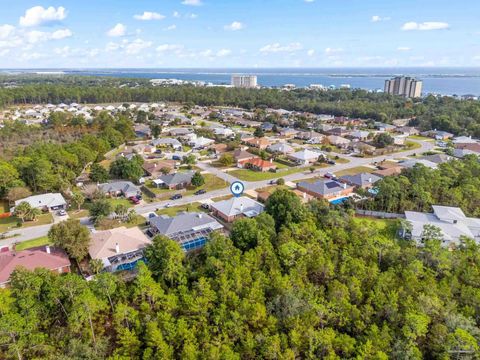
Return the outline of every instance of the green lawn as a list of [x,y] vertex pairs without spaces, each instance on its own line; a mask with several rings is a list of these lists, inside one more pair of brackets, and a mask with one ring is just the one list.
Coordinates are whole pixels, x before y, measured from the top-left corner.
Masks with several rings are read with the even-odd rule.
[[155,212],[159,215],[163,215],[174,216],[179,212],[185,211],[190,212],[196,212],[201,211],[205,212],[206,210],[201,208],[201,203],[197,202],[192,203],[178,206],[176,206],[158,210]]
[[408,136],[408,139],[416,140],[427,141],[432,141],[433,143],[434,139],[431,138],[418,135],[410,135],[412,136]]
[[128,207],[133,207],[133,205],[131,201],[127,199],[123,198],[107,198],[107,200],[112,206],[112,208],[114,208],[119,205],[124,205]]
[[42,237],[26,241],[18,243],[15,248],[18,252],[19,251],[35,247],[38,247],[51,244],[50,240],[47,236],[43,236],[45,237]]
[[[205,184],[199,187],[193,187],[187,188],[186,192],[182,193],[183,196],[188,196],[194,194],[197,190],[203,189],[208,192],[216,190],[222,189],[228,186],[228,185],[224,180],[219,178],[212,174],[202,174],[205,180]],[[174,189],[174,190],[159,188],[155,187],[151,181],[146,182],[146,187],[154,193],[157,194],[169,194],[174,195],[180,191]]]
[[373,224],[381,231],[386,235],[393,237],[395,237],[397,231],[399,226],[399,222],[398,219],[384,219],[376,218],[360,217],[356,217],[352,220],[358,224],[364,224],[368,225]]
[[406,141],[405,144],[406,149],[402,151],[418,149],[422,147],[422,145],[420,143],[412,141]]
[[89,216],[89,211],[86,209],[81,209],[81,210],[77,212],[77,210],[68,211],[69,218],[76,219],[84,218]]
[[347,175],[355,175],[363,172],[370,173],[374,172],[376,170],[372,168],[364,166],[357,166],[359,167],[354,167],[340,171],[334,173],[337,177]]
[[[4,232],[15,229],[18,229],[17,224],[22,221],[18,218],[12,215],[12,217],[4,218],[0,219],[0,232]],[[25,221],[21,227],[27,227],[43,225],[48,224],[53,222],[53,216],[49,213],[39,215],[36,221]]]

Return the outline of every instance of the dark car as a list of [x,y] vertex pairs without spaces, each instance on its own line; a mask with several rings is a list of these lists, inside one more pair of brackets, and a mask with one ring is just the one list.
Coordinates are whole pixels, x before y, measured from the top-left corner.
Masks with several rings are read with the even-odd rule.
[[210,206],[207,204],[205,203],[201,205],[201,208],[204,209],[209,210]]
[[129,199],[132,203],[136,205],[140,203],[139,199],[135,196],[131,196],[130,198],[129,196]]
[[170,199],[170,200],[174,200],[181,199],[183,196],[180,194],[177,194],[173,195]]
[[206,190],[202,189],[199,190],[194,193],[194,195],[198,195],[205,194],[206,192]]
[[155,235],[149,230],[147,230],[146,233],[147,236],[152,237]]
[[331,165],[335,165],[337,163],[333,160],[328,160],[327,163]]

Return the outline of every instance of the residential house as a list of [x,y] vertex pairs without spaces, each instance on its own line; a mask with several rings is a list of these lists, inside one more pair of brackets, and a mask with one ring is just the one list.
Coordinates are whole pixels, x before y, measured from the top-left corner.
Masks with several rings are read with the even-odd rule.
[[361,141],[354,141],[356,142],[351,142],[349,146],[349,149],[353,150],[355,153],[365,155],[371,155],[375,154],[376,148],[375,146],[366,143]]
[[418,129],[414,127],[406,126],[396,127],[395,131],[399,133],[404,134],[408,136],[412,136],[417,135],[420,133]]
[[137,137],[144,138],[149,138],[151,135],[151,130],[149,126],[145,124],[135,124],[134,126],[134,130]]
[[124,227],[119,227],[113,229],[102,231],[98,231],[91,234],[91,239],[88,251],[91,259],[101,260],[105,270],[111,272],[134,269],[138,262],[144,259],[144,250],[151,242],[141,230],[137,227],[128,228]]
[[480,219],[476,218],[467,217],[460,208],[456,207],[442,206],[434,205],[433,207],[433,213],[426,213],[409,211],[405,211],[406,220],[409,225],[404,227],[401,232],[404,237],[409,238],[421,243],[424,237],[425,226],[430,225],[440,229],[443,245],[446,246],[458,245],[461,237],[467,237],[473,239],[478,243],[480,240]]
[[363,141],[367,140],[370,134],[370,131],[356,130],[351,132],[347,135],[347,137]]
[[460,144],[477,144],[479,143],[477,139],[474,139],[470,136],[459,136],[452,139],[452,143],[456,146]]
[[248,152],[240,149],[236,149],[233,154],[234,157],[237,163],[237,167],[241,167],[241,165],[245,160],[249,160],[259,158],[258,156]]
[[70,272],[71,263],[66,253],[60,249],[47,246],[43,247],[33,248],[27,250],[17,251],[12,251],[0,252],[0,288],[5,288],[10,281],[10,277],[14,270],[20,267],[32,271],[39,268],[43,268],[60,274]]
[[310,144],[321,144],[324,139],[325,137],[326,136],[315,131],[301,131],[296,134],[296,138],[303,140]]
[[401,146],[405,145],[406,141],[408,137],[408,135],[404,134],[400,134],[402,135],[394,135],[393,138],[394,142],[393,143],[394,145]]
[[480,143],[458,143],[460,144],[456,144],[455,147],[457,149],[468,150],[474,153],[479,154],[480,154]]
[[369,173],[362,172],[357,174],[351,175],[346,175],[339,178],[339,180],[357,188],[368,189],[373,187],[375,183],[382,179],[379,176]]
[[258,148],[262,150],[266,149],[271,143],[268,139],[264,137],[260,138],[254,138],[256,137],[252,138],[248,138],[244,140],[244,143],[250,146]]
[[471,155],[480,156],[480,148],[478,151],[470,150],[470,149],[466,147],[464,148],[457,148],[453,150],[453,156],[457,158],[462,158],[468,155]]
[[310,195],[320,199],[325,199],[331,201],[341,198],[349,196],[353,192],[354,188],[344,183],[339,182],[331,179],[320,179],[312,183],[302,181],[297,184],[297,189]]
[[396,127],[393,125],[380,122],[375,122],[374,124],[374,128],[381,132],[392,132],[396,130]]
[[144,169],[146,176],[155,177],[157,177],[163,174],[163,169],[168,169],[169,171],[170,172],[174,170],[176,166],[176,161],[172,160],[157,160],[159,161],[145,162],[143,163],[142,168]]
[[153,233],[164,235],[177,242],[178,242],[184,251],[196,250],[204,246],[212,232],[223,229],[222,225],[212,217],[203,213],[194,213],[185,212],[177,214],[175,217],[170,217],[166,215],[155,217],[150,220],[150,226]]
[[336,127],[326,131],[327,134],[332,136],[343,137],[347,136],[350,132],[350,131],[345,128],[337,127]]
[[291,138],[292,138],[297,135],[298,131],[294,129],[290,128],[282,128],[281,130],[280,128],[279,134],[284,137]]
[[428,160],[422,159],[412,159],[408,160],[402,161],[398,164],[405,168],[412,168],[418,164],[422,165],[431,169],[437,169],[438,165],[437,163]]
[[196,171],[189,171],[185,172],[177,172],[172,174],[162,175],[157,179],[152,182],[158,187],[166,188],[171,189],[184,189],[191,185],[191,180]]
[[214,126],[210,128],[212,129],[214,134],[219,137],[228,138],[234,137],[235,134],[232,129],[224,127]]
[[121,180],[119,181],[115,181],[108,183],[99,184],[98,189],[103,193],[108,196],[116,197],[119,196],[123,196],[127,198],[134,196],[140,195],[141,193],[140,189],[130,181],[125,181]]
[[251,218],[257,216],[264,211],[264,206],[258,202],[248,197],[234,197],[229,199],[213,203],[211,206],[212,214],[217,217],[229,223],[241,217],[247,217]]
[[[16,206],[23,202],[27,202],[32,208],[37,208],[42,210],[51,211],[59,210],[67,208],[67,203],[63,196],[59,193],[45,193],[47,194],[34,195],[15,201],[15,206]],[[12,207],[11,212],[15,211]]]
[[288,155],[288,158],[292,160],[301,165],[306,165],[317,162],[320,158],[325,158],[325,155],[320,151],[316,151],[308,149],[304,149],[302,150]]
[[257,157],[257,158],[250,159],[239,161],[237,162],[237,166],[241,168],[251,169],[251,170],[263,172],[272,171],[276,170],[277,166],[272,160],[267,161]]
[[403,167],[397,165],[397,166],[392,167],[378,170],[376,170],[371,174],[373,174],[382,178],[389,176],[393,176],[398,175],[402,172],[403,168]]
[[437,140],[447,140],[454,137],[454,136],[455,135],[445,131],[430,130],[428,131],[422,132],[421,135],[424,136],[433,138]]
[[450,156],[446,154],[442,153],[437,153],[439,154],[435,154],[424,156],[420,159],[426,160],[437,164],[440,164],[451,161],[453,158]]
[[170,147],[174,150],[177,151],[181,151],[182,149],[182,145],[177,139],[171,138],[160,138],[152,141],[152,145],[156,147]]
[[286,143],[280,142],[282,143],[278,143],[268,146],[266,150],[272,153],[273,153],[286,155],[295,152],[295,151],[291,146]]
[[190,142],[190,146],[195,149],[202,149],[214,143],[216,141],[211,139],[203,137],[198,137]]
[[223,143],[219,143],[217,144],[213,144],[208,147],[209,150],[213,151],[216,155],[222,154],[228,151],[228,145]]
[[262,130],[268,132],[273,131],[273,129],[275,125],[269,122],[263,122],[261,126]]
[[334,135],[329,135],[331,136],[327,136],[328,143],[332,145],[336,146],[340,148],[347,148],[351,141],[350,140],[343,137]]
[[193,133],[193,130],[188,128],[173,128],[168,131],[169,136],[180,137]]

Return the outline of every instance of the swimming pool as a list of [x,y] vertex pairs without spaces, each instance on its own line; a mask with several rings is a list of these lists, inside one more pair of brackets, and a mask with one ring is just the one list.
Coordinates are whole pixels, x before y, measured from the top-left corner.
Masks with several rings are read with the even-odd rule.
[[349,197],[341,197],[343,198],[338,198],[330,201],[330,204],[336,205],[341,204],[346,201]]

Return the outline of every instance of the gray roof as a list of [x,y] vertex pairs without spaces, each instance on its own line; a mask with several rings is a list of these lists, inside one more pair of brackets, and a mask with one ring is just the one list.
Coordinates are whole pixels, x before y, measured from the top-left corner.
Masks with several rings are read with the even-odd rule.
[[308,149],[304,149],[302,150],[289,155],[289,157],[300,161],[305,161],[318,160],[319,156],[324,156],[323,152],[322,152],[318,150],[313,151]]
[[195,173],[195,171],[188,171],[186,172],[178,172],[171,174],[163,175],[158,178],[160,180],[168,186],[180,184],[185,183],[190,183],[192,178]]
[[289,153],[294,152],[294,149],[289,145],[285,143],[275,143],[277,144],[270,145],[267,149],[272,152]]
[[373,174],[363,172],[358,174],[352,175],[347,175],[340,177],[340,179],[352,185],[359,186],[363,186],[376,183],[378,181],[382,178],[378,176]]
[[233,197],[233,198],[217,202],[211,205],[211,208],[216,210],[228,216],[237,216],[241,214],[251,217],[258,215],[264,210],[264,206],[258,202],[254,200],[247,197]]
[[117,192],[121,192],[125,194],[139,193],[140,189],[131,182],[129,181],[117,181],[115,182],[99,184],[98,187],[102,192],[106,193]]
[[59,193],[45,193],[47,194],[36,195],[30,196],[26,198],[15,201],[15,206],[23,202],[29,203],[31,207],[36,208],[41,208],[46,207],[50,208],[65,205],[66,202],[63,196]]
[[223,226],[210,216],[202,213],[193,213],[183,212],[174,217],[170,217],[165,215],[156,217],[150,219],[150,225],[154,228],[161,234],[175,239],[183,233],[197,232],[203,230],[208,230],[213,231],[222,228]]
[[321,179],[313,183],[305,182],[299,182],[297,187],[301,187],[315,193],[323,195],[328,195],[336,193],[343,190],[347,187],[347,184],[343,184],[337,181],[328,179]]
[[439,164],[447,162],[453,159],[452,158],[452,157],[446,154],[442,153],[440,154],[435,154],[422,157],[422,159]]
[[410,159],[412,160],[408,160],[400,162],[399,165],[400,165],[406,168],[413,168],[415,165],[420,164],[424,166],[432,169],[436,169],[438,164],[431,161],[423,159]]

